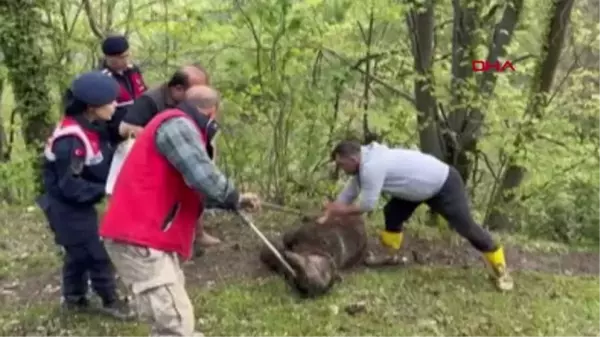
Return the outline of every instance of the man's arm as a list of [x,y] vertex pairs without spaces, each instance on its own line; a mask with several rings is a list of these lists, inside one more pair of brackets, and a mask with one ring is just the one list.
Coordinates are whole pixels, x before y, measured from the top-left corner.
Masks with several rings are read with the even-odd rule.
[[218,169],[211,160],[203,146],[200,133],[191,121],[183,117],[174,117],[162,123],[157,132],[155,140],[158,149],[165,157],[182,175],[186,183],[192,188],[203,194],[212,201],[226,208],[238,203],[240,197],[238,192],[233,185]]
[[129,106],[125,115],[119,125],[119,132],[123,137],[127,137],[130,133],[134,133],[138,131],[142,128],[159,112],[158,109],[150,97],[146,96],[141,96],[130,106]]
[[[340,215],[357,215],[371,211],[375,206],[380,196],[385,179],[386,167],[385,169],[384,163],[370,163],[361,168],[358,178],[354,177],[357,188],[358,190],[358,179],[360,179],[360,183],[361,201],[359,205],[346,203],[335,203],[328,211]],[[347,190],[350,191],[350,187],[347,187],[344,192]],[[337,201],[341,201],[339,197]]]
[[361,213],[372,211],[375,206],[381,194],[385,179],[386,167],[380,163],[370,163],[361,168],[361,174],[360,178],[361,184],[361,201],[359,207]]
[[354,202],[360,191],[360,190],[356,176],[352,176],[346,184],[344,188],[337,197],[336,201],[345,204],[350,204]]
[[[347,182],[344,188],[337,197],[335,202],[328,204],[327,209],[324,214],[324,215],[317,219],[317,222],[321,224],[325,223],[330,216],[334,214],[344,214],[350,212],[358,207],[352,204],[360,192],[360,188],[357,176],[352,176]],[[336,205],[335,210],[331,209],[332,205]]]

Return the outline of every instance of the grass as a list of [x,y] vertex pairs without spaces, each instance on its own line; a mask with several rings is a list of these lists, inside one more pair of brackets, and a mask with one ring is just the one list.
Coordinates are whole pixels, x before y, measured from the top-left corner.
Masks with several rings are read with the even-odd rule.
[[[195,306],[199,329],[208,335],[349,335],[572,335],[599,335],[598,318],[600,311],[598,277],[567,277],[525,272],[514,275],[517,285],[513,293],[498,293],[485,278],[481,269],[418,268],[385,270],[348,276],[330,295],[316,300],[300,300],[292,297],[284,284],[277,278],[224,285],[210,289],[191,289],[192,299]],[[44,305],[20,310],[0,309],[0,334],[5,335],[43,334],[48,335],[146,335],[148,331],[146,324],[133,324],[117,323],[105,318],[84,315],[74,316],[62,316],[57,307]],[[364,302],[364,311],[353,315],[346,312],[346,307]]]
[[[286,286],[277,278],[239,281],[210,288],[189,288],[196,311],[198,329],[208,335],[599,335],[598,318],[600,314],[599,278],[586,276],[564,276],[525,272],[515,273],[516,289],[508,294],[498,293],[485,277],[482,269],[413,267],[404,269],[384,270],[350,275],[328,296],[314,301],[301,301],[292,296]],[[44,218],[36,208],[0,208],[0,280],[9,281],[58,269],[61,262]],[[104,317],[85,315],[65,315],[59,311],[58,301],[34,301],[32,307],[18,302],[11,306],[0,305],[0,335],[148,335],[148,326],[142,323],[120,323]],[[406,228],[420,237],[459,239],[456,235],[412,223]],[[533,250],[563,251],[567,246],[553,244],[530,244]],[[346,307],[364,303],[364,311],[353,315],[347,312]],[[279,224],[281,220],[265,218],[256,221],[264,227]],[[503,242],[520,243],[522,239],[503,238]],[[376,216],[370,222],[379,223]]]
[[[15,278],[33,275],[42,270],[55,269],[61,264],[59,256],[60,248],[54,244],[53,239],[46,220],[37,205],[23,206],[17,207],[0,205],[0,280],[4,278]],[[512,235],[495,235],[502,243],[507,244],[518,245],[528,251],[537,252],[545,252],[564,253],[576,251],[598,251],[598,246],[580,246],[528,238],[524,236]],[[426,217],[424,208],[420,208],[412,219],[406,226],[406,230],[416,237],[446,241],[450,244],[457,244],[464,240],[446,227],[434,228],[420,225]],[[263,230],[270,230],[279,228],[282,222],[290,222],[289,217],[282,220],[282,214],[266,212],[257,216],[257,222]],[[383,222],[382,212],[376,212],[368,219],[370,236],[376,236]],[[105,205],[100,205],[97,209],[102,210]]]
[[39,271],[55,268],[59,265],[58,252],[60,251],[58,246],[54,245],[53,238],[46,221],[40,211],[32,207],[19,209],[17,208],[0,207],[0,279],[11,277],[26,276],[35,274]]

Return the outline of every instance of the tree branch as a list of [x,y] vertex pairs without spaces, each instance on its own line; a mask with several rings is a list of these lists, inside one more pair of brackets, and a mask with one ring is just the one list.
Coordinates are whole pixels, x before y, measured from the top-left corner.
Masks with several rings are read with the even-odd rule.
[[352,61],[349,60],[345,57],[341,55],[337,52],[327,47],[321,46],[320,49],[335,57],[343,63],[351,67],[351,69],[359,71],[362,75],[369,76],[372,81],[383,86],[394,93],[408,101],[414,105],[416,103],[413,97],[399,89],[388,83],[371,74],[367,74],[366,71],[361,68],[354,65]]
[[83,7],[88,19],[88,23],[93,33],[98,39],[102,39],[104,36],[103,32],[100,29],[97,23],[94,18],[91,5],[90,0],[82,0]]

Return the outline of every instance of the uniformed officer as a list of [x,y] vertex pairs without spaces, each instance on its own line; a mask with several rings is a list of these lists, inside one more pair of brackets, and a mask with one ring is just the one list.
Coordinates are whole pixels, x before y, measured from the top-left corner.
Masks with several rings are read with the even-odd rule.
[[119,125],[127,112],[127,110],[134,102],[139,97],[144,93],[147,89],[141,70],[134,64],[130,62],[129,44],[127,38],[122,35],[113,35],[105,38],[102,43],[102,51],[104,55],[104,59],[99,70],[112,77],[119,83],[119,91],[116,100],[117,104],[117,108],[113,116],[108,123],[112,132],[118,133]]
[[90,305],[87,296],[89,279],[93,289],[103,301],[101,311],[117,318],[124,319],[132,317],[131,313],[117,295],[115,278],[110,260],[98,234],[98,215],[94,206],[104,198],[105,184],[111,159],[113,154],[113,146],[109,141],[106,125],[102,122],[110,119],[116,108],[115,100],[119,92],[118,82],[98,70],[81,75],[74,80],[68,92],[65,108],[65,114],[48,140],[44,151],[43,180],[46,192],[37,199],[37,203],[44,212],[55,237],[55,242],[64,248],[65,254],[62,275],[62,303],[68,309],[89,309]]

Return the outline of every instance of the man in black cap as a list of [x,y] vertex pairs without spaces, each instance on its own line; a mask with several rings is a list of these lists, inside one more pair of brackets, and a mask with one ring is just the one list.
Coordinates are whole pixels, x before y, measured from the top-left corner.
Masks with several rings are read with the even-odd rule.
[[129,106],[131,106],[137,98],[141,96],[147,89],[143,76],[140,69],[129,61],[129,46],[127,38],[122,35],[113,35],[105,38],[102,44],[102,51],[104,55],[104,59],[101,66],[101,70],[106,74],[111,76],[116,79],[119,84],[119,93],[117,97],[117,109],[114,115],[108,124],[112,131],[117,133],[121,121],[125,115]]
[[87,296],[89,279],[92,287],[102,300],[103,305],[100,311],[120,319],[124,319],[133,317],[123,301],[118,297],[115,278],[110,259],[100,240],[98,232],[98,215],[94,206],[104,198],[105,184],[111,159],[114,151],[105,126],[102,122],[110,119],[115,111],[119,87],[115,80],[98,71],[93,71],[82,75],[74,80],[67,94],[65,114],[48,140],[44,151],[43,180],[46,192],[36,200],[45,214],[55,238],[55,242],[64,248],[65,254],[62,272],[62,289],[63,305],[68,309],[87,310],[90,306]]

